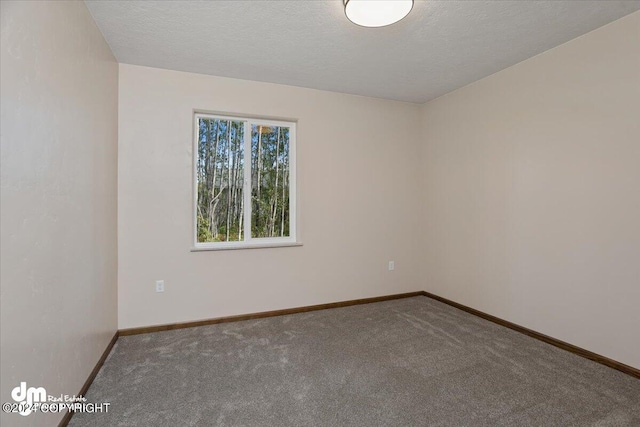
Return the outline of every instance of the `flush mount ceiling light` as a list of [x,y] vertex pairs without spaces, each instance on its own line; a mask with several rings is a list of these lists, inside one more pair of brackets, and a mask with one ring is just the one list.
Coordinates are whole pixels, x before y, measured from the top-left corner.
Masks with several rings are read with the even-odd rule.
[[412,9],[414,0],[344,0],[345,14],[349,20],[358,25],[366,27],[381,27],[389,25],[399,21],[409,14]]

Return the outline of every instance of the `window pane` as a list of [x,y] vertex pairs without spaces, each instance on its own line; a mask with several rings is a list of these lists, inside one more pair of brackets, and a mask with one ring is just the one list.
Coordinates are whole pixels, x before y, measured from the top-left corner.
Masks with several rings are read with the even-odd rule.
[[243,215],[244,205],[243,201],[244,161],[243,141],[244,123],[239,121],[203,118],[198,118],[198,125],[197,198],[197,242],[208,242],[240,241],[244,239],[243,234]]
[[289,214],[289,164],[289,141],[290,129],[287,127],[252,125],[251,145],[252,185],[251,191],[252,211],[252,223],[251,227],[252,237],[258,238],[265,237],[290,237]]

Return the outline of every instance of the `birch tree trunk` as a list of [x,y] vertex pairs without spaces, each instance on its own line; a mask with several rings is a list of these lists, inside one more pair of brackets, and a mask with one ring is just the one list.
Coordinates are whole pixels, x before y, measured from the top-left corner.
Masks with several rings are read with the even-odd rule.
[[228,121],[227,132],[227,167],[228,171],[227,178],[227,183],[228,187],[227,194],[227,202],[226,235],[226,241],[229,241],[230,233],[230,225],[231,203],[231,147],[231,121]]
[[273,191],[273,198],[271,203],[270,222],[270,229],[269,238],[274,236],[276,216],[277,212],[278,204],[278,195],[279,173],[279,159],[280,153],[281,131],[280,127],[278,127],[277,143],[276,152],[276,170],[275,183]]
[[235,225],[236,221],[237,207],[236,203],[237,181],[237,154],[238,150],[237,143],[237,133],[238,131],[236,126],[233,140],[234,142],[232,151],[233,155],[231,159],[231,177],[229,191],[230,191],[231,209],[231,222]]
[[261,190],[261,164],[262,142],[262,126],[259,126],[258,133],[257,163],[257,180],[256,189],[257,193],[256,214],[256,222],[255,226],[258,233],[260,232],[260,212]]
[[[236,195],[235,197],[236,215],[238,219],[238,222],[240,222],[242,218],[241,205],[243,198],[242,192],[244,191],[244,158],[242,154],[244,149],[244,141],[241,137],[238,142],[236,161],[237,168],[236,177]],[[239,231],[241,230],[241,226],[239,226]]]
[[282,201],[281,224],[281,231],[280,236],[283,237],[285,228],[284,229],[285,219],[285,210],[289,207],[285,204],[287,200],[285,197],[286,195],[285,191],[288,186],[288,162],[286,162],[284,166],[283,176],[282,195]]
[[217,230],[217,219],[215,216],[215,210],[217,206],[216,197],[216,189],[215,191],[217,176],[217,154],[219,142],[219,128],[220,127],[216,126],[215,137],[216,135],[215,142],[213,153],[213,167],[212,184],[210,188],[209,215],[209,219],[210,231],[215,240],[216,236],[218,235]]

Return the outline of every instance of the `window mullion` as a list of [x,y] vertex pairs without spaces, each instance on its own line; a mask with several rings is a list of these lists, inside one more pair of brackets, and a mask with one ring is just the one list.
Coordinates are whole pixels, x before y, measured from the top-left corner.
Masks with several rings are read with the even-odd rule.
[[251,241],[251,220],[252,216],[251,195],[251,166],[252,162],[251,141],[251,124],[246,120],[244,123],[244,183],[243,187],[244,207],[244,241],[247,242]]

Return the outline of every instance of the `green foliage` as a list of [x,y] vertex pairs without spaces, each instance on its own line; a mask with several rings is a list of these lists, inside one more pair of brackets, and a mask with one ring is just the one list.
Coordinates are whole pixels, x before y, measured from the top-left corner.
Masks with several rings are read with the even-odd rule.
[[199,214],[197,218],[198,232],[198,242],[210,242],[214,241],[212,234],[211,235],[209,220]]

